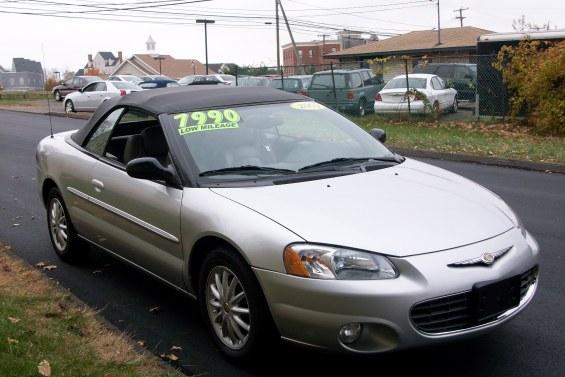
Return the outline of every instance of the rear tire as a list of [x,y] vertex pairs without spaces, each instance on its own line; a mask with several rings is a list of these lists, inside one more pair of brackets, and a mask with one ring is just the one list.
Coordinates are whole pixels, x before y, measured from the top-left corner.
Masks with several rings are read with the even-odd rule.
[[359,102],[357,113],[358,116],[362,117],[366,115],[366,100],[363,98],[361,98]]
[[433,103],[432,108],[432,114],[435,116],[439,116],[440,114],[440,106],[438,101],[437,101]]
[[54,93],[54,99],[59,102],[62,101],[62,97],[59,91],[57,89]]
[[254,274],[246,262],[233,250],[227,248],[219,247],[210,251],[203,262],[199,278],[199,303],[202,316],[214,341],[224,355],[236,361],[245,361],[250,360],[267,350],[272,350],[272,346],[277,338],[277,332],[264,296]]
[[73,226],[64,202],[58,188],[52,188],[49,193],[47,199],[47,221],[50,239],[54,249],[59,258],[66,262],[76,262],[85,258],[88,253],[88,245],[79,238]]

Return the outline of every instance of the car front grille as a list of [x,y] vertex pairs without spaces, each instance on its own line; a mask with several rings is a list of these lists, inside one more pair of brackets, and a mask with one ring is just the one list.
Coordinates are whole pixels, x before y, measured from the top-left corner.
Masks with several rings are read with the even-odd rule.
[[[460,293],[437,298],[425,301],[414,305],[410,313],[410,319],[417,329],[423,332],[433,334],[466,329],[489,322],[497,318],[493,318],[486,320],[478,321],[476,317],[475,302],[472,290]],[[538,271],[538,267],[536,266],[520,275],[520,301],[524,298],[529,288],[536,280]]]

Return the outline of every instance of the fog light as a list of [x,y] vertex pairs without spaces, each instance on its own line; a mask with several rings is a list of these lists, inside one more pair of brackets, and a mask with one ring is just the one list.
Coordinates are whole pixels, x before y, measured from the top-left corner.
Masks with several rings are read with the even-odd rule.
[[341,341],[345,344],[350,344],[355,342],[359,337],[361,333],[362,327],[361,323],[352,323],[344,325],[339,332],[339,337]]

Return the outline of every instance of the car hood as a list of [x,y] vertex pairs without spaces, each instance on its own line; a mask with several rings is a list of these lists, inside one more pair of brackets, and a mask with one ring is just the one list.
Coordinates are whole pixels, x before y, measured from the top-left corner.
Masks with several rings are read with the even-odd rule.
[[212,188],[214,192],[260,213],[292,231],[308,242],[336,245],[372,251],[393,256],[405,256],[450,249],[478,242],[501,234],[516,226],[513,213],[500,198],[478,185],[457,175],[430,165],[407,159],[404,163],[385,169],[327,179],[280,185],[238,188]]

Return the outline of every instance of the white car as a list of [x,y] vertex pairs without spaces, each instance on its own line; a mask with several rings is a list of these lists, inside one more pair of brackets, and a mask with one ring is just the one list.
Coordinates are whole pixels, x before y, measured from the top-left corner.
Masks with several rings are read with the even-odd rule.
[[143,90],[142,88],[135,84],[123,81],[97,81],[87,85],[78,91],[69,94],[65,97],[64,104],[64,109],[66,113],[69,113],[81,111],[93,111],[104,101],[113,97],[124,96],[130,93]]
[[455,89],[446,87],[445,83],[439,76],[430,74],[409,74],[408,77],[409,92],[407,89],[407,82],[406,75],[397,76],[390,80],[375,97],[374,109],[376,114],[383,113],[389,113],[408,112],[408,97],[410,104],[410,113],[438,113],[446,111],[456,112],[458,107],[457,100],[457,92]]
[[142,79],[137,76],[133,75],[113,75],[108,78],[108,80],[113,81],[117,81],[130,82],[137,85],[143,81]]

